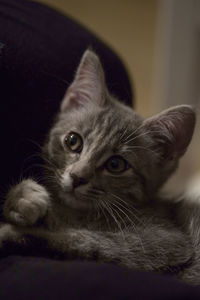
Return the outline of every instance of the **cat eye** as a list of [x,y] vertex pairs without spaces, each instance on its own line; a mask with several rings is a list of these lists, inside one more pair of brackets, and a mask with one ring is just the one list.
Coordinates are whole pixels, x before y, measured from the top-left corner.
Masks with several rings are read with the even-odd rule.
[[109,158],[105,165],[106,169],[111,173],[115,174],[119,174],[130,168],[130,167],[127,161],[120,156],[113,156]]
[[64,141],[65,145],[73,152],[75,152],[80,153],[82,150],[83,146],[83,142],[82,138],[79,134],[74,132],[70,132],[65,138]]

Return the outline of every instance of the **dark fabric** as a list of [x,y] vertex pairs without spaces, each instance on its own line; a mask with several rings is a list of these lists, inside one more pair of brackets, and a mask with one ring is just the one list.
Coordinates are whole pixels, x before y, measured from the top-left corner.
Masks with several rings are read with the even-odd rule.
[[66,299],[73,300],[113,300],[158,300],[176,300],[195,300],[200,298],[200,288],[195,288],[187,286],[167,276],[161,276],[155,273],[136,272],[110,265],[91,262],[60,262],[47,259],[33,258],[31,257],[27,258],[15,257],[9,257],[2,262],[0,268],[0,299],[25,300],[45,299],[52,300],[62,300]]
[[7,185],[19,179],[20,175],[35,174],[36,170],[30,167],[34,160],[27,159],[40,149],[36,146],[31,141],[42,144],[45,136],[59,107],[60,101],[73,77],[82,55],[86,48],[92,47],[101,58],[105,70],[107,83],[110,91],[131,106],[132,92],[126,71],[120,59],[101,41],[79,24],[47,7],[30,1],[20,0],[0,0],[0,48],[1,52],[0,59],[0,97],[1,101],[0,120],[0,134],[1,138],[0,159],[1,170],[0,174],[1,190],[7,190]]

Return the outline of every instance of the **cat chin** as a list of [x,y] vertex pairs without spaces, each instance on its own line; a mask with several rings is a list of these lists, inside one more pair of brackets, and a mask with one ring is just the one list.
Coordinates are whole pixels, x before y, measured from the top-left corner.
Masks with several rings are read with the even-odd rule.
[[92,208],[92,202],[88,199],[82,198],[80,194],[79,196],[78,193],[71,192],[69,193],[62,193],[60,194],[60,198],[63,204],[66,206],[75,210],[87,210]]

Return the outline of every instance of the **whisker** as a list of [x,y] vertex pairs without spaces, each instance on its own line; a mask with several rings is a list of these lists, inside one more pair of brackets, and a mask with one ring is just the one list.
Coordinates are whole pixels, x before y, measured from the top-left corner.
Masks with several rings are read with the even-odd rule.
[[150,133],[152,131],[147,131],[143,132],[135,136],[128,140],[126,140],[124,144],[126,145],[127,144],[142,136],[144,136]]
[[[130,224],[133,230],[134,230],[138,237],[140,241],[142,249],[143,249],[143,252],[145,252],[145,251],[142,240],[140,237],[140,234],[139,234],[137,229],[133,221],[134,220],[131,220],[127,214],[122,210],[121,210],[123,214],[127,217],[130,222]],[[113,197],[114,196],[121,200],[123,199],[119,198],[115,195],[113,193]],[[139,219],[135,216],[136,218],[139,222],[140,223],[141,223]],[[117,202],[119,206],[119,204],[121,203]]]
[[[113,206],[118,210],[128,219],[129,219],[130,222],[132,223],[131,219],[129,218],[127,214],[124,212],[123,211],[116,203],[112,202],[108,203],[112,206]],[[121,215],[116,211],[117,214],[119,218],[122,222],[125,229],[126,229],[127,226],[125,221]]]
[[71,83],[62,78],[54,74],[44,71],[41,72],[51,77],[56,79],[62,83],[63,83],[68,86],[68,85]]
[[120,137],[120,141],[123,142],[123,137],[126,135],[128,128],[127,126],[126,128]]
[[114,214],[113,211],[116,212],[114,209],[109,206],[108,202],[103,201],[101,202],[104,207],[109,213],[111,217],[112,217],[115,222],[115,223],[117,226],[123,237],[124,233],[123,235],[123,229],[122,231],[121,225]]
[[132,136],[138,132],[143,126],[143,124],[142,124],[138,127],[132,132],[127,136],[129,137],[125,137],[127,138],[123,141],[126,142],[130,137],[131,139],[131,135]]
[[126,151],[131,149],[135,150],[133,149],[141,149],[147,151],[149,151],[156,155],[159,155],[157,152],[147,147],[139,146],[135,145],[137,146],[128,146],[128,149]]
[[[137,215],[135,214],[134,213],[132,210],[136,211],[137,214],[139,214],[138,210],[132,205],[131,206],[124,200],[118,196],[112,193],[110,193],[115,199],[119,201],[118,203],[122,206],[141,224],[141,221]],[[123,205],[124,203],[124,207]]]
[[109,230],[111,230],[110,226],[110,222],[107,215],[105,211],[105,206],[104,208],[101,204],[103,203],[100,201],[96,203],[98,203],[98,206],[102,213],[108,226]]
[[[133,221],[122,209],[123,208],[124,209],[128,212],[126,213],[129,213],[135,217],[135,215],[122,204],[120,202],[116,201],[116,200],[115,198],[114,203],[112,201],[112,205],[113,204],[118,207],[118,208],[125,216],[129,221],[132,225]],[[121,208],[119,207],[120,205],[121,207]]]
[[127,138],[124,143],[125,145],[131,142],[140,137],[151,133],[151,134],[158,133],[156,134],[161,134],[161,135],[166,137],[167,140],[169,140],[169,136],[168,135],[163,132],[165,131],[157,130],[148,130],[144,132],[143,132],[128,140]]
[[44,156],[42,156],[42,158],[46,163],[55,168],[56,168],[56,165],[50,160],[46,157]]

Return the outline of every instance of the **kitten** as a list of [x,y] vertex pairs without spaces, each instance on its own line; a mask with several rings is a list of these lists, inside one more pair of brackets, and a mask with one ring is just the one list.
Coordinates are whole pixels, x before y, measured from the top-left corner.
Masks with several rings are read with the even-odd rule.
[[[135,269],[169,272],[190,283],[196,284],[200,283],[199,242],[199,208],[198,201],[191,204],[188,199],[177,202],[172,199],[164,201],[158,197],[158,191],[177,167],[179,159],[184,153],[191,140],[195,124],[195,113],[190,106],[184,105],[171,108],[155,116],[145,120],[130,108],[117,101],[107,90],[103,69],[98,57],[91,50],[87,50],[82,58],[73,82],[67,90],[54,124],[51,129],[43,149],[43,157],[45,162],[44,184],[42,185],[31,179],[25,179],[8,192],[3,209],[6,222],[0,227],[0,247],[9,253],[15,251],[17,245],[25,249],[40,251],[42,247],[46,256],[49,252],[58,254],[62,257],[76,257],[116,263]],[[10,248],[15,245],[14,250]]]

